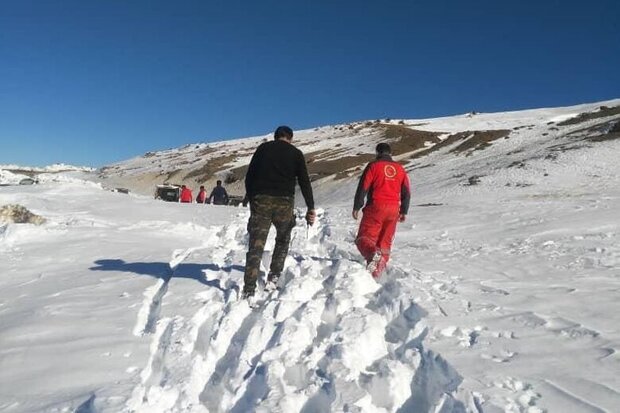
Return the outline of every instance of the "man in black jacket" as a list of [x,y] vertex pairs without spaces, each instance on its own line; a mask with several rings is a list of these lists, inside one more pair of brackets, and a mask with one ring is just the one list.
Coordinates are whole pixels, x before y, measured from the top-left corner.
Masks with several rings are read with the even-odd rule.
[[245,179],[246,193],[250,203],[251,216],[248,223],[249,243],[244,278],[243,298],[250,298],[254,296],[262,256],[271,224],[276,227],[276,239],[266,288],[273,289],[283,269],[285,259],[288,253],[291,230],[295,226],[294,203],[295,186],[298,182],[308,210],[306,216],[307,224],[312,225],[316,217],[312,190],[303,153],[292,144],[293,132],[289,126],[280,126],[274,132],[274,141],[262,143],[256,150],[251,160]]

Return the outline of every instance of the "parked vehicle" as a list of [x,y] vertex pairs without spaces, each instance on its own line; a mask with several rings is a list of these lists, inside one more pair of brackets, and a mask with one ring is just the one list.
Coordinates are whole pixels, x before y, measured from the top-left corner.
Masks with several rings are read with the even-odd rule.
[[161,185],[157,185],[155,192],[155,199],[160,199],[164,201],[171,202],[179,202],[181,186],[173,184],[165,184]]
[[37,184],[38,182],[38,180],[33,178],[24,178],[19,181],[19,185],[30,185]]

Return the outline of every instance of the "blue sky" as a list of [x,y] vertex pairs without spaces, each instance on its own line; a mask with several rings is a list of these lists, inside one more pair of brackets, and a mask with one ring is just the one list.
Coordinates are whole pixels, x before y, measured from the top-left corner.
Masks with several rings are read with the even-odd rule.
[[620,2],[615,0],[433,1],[264,0],[190,1],[58,1],[0,0],[0,162],[42,166],[56,162],[100,166],[150,151],[202,142],[270,133],[278,124],[287,124],[296,129],[382,117],[411,118],[442,116],[475,110],[488,112],[577,104],[620,97]]

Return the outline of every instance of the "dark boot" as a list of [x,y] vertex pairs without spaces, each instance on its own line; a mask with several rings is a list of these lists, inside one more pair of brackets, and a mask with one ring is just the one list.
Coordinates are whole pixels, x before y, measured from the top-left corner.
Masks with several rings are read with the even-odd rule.
[[278,282],[280,277],[280,273],[274,273],[270,272],[267,278],[267,282],[265,286],[265,290],[268,291],[272,291],[278,289]]

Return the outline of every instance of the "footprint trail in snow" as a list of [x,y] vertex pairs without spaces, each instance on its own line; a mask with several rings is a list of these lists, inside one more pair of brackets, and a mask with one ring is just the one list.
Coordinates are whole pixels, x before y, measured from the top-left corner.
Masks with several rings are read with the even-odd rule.
[[[365,412],[432,411],[468,411],[468,402],[459,400],[456,391],[463,378],[440,356],[424,348],[427,331],[424,321],[426,313],[411,297],[412,277],[404,269],[392,268],[380,283],[376,283],[359,262],[349,259],[355,255],[330,241],[331,223],[327,213],[315,227],[307,228],[299,222],[292,235],[291,249],[281,281],[282,289],[273,293],[256,309],[251,309],[245,301],[237,299],[243,281],[242,264],[245,258],[247,213],[243,212],[234,221],[222,227],[200,247],[176,253],[170,265],[172,273],[145,293],[145,303],[150,298],[148,316],[140,315],[138,325],[144,325],[143,333],[152,333],[151,355],[124,410],[134,412],[312,412],[335,411]],[[162,287],[174,289],[174,268],[191,254],[193,259],[212,264],[204,273],[206,280],[218,280],[219,288],[207,288],[195,293],[196,310],[191,318],[169,313],[161,304],[166,291]],[[266,246],[263,264],[267,264],[274,240],[272,233]]]

